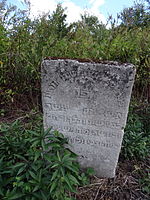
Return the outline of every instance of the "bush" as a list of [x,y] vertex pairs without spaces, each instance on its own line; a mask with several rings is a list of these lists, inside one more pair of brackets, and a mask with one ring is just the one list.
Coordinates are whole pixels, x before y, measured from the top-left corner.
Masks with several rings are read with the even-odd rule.
[[[149,9],[144,11],[143,20],[138,23],[129,24],[125,21],[130,19],[130,12],[121,12],[119,20],[123,21],[121,24],[113,23],[114,19],[112,19],[112,25],[110,29],[107,29],[105,25],[100,22],[96,16],[91,16],[87,14],[83,15],[79,21],[71,24],[67,24],[65,10],[59,3],[56,9],[52,14],[48,13],[47,15],[40,16],[36,19],[31,19],[29,14],[31,9],[26,5],[27,11],[21,10],[13,6],[8,6],[7,1],[3,0],[0,6],[0,11],[2,15],[0,19],[0,90],[1,107],[22,104],[22,106],[28,104],[33,108],[39,104],[40,84],[40,67],[42,59],[47,56],[56,57],[84,58],[106,60],[115,60],[121,62],[130,62],[137,66],[137,72],[134,90],[134,96],[139,98],[139,102],[143,102],[143,99],[150,103],[150,98],[149,87],[150,83],[149,78],[150,74],[149,70],[150,62],[149,52],[150,46],[150,28],[149,24],[145,25],[145,20],[149,15]],[[132,22],[135,21],[137,12],[132,11],[140,11],[136,6],[128,10],[131,10]],[[27,103],[22,102],[23,99],[29,102]]]
[[144,169],[146,170],[142,171],[142,176],[139,181],[141,185],[142,189],[142,191],[150,195],[150,169]]
[[129,159],[133,158],[138,160],[146,158],[150,155],[150,138],[149,131],[145,129],[142,119],[139,115],[132,112],[129,112],[129,114],[126,127],[122,146],[121,157],[123,157],[127,159]]
[[38,127],[31,130],[25,129],[19,121],[16,121],[10,125],[4,124],[0,125],[0,200],[11,200],[15,199],[28,200],[51,200],[66,200],[73,199],[70,194],[76,192],[76,187],[82,184],[87,183],[88,179],[84,173],[80,173],[79,165],[76,161],[77,156],[66,147],[64,146],[67,144],[67,140],[62,134],[57,131],[53,131],[49,129],[45,131],[41,128]]

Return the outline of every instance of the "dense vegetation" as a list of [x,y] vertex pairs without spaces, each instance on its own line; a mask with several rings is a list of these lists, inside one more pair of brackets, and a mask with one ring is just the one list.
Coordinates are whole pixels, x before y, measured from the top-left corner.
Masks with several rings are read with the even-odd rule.
[[99,60],[114,60],[122,62],[129,62],[135,64],[137,68],[137,73],[134,91],[135,97],[138,97],[138,101],[150,102],[150,72],[149,68],[150,62],[150,9],[142,4],[135,4],[133,7],[125,9],[118,15],[118,20],[122,21],[118,24],[110,16],[109,23],[112,27],[108,30],[105,25],[100,22],[96,16],[90,16],[89,14],[85,13],[77,23],[67,24],[66,19],[65,9],[59,4],[54,12],[50,15],[49,13],[32,20],[31,21],[29,9],[25,11],[20,10],[13,6],[7,6],[7,2],[4,0],[0,4],[0,57],[0,71],[1,75],[0,82],[0,98],[2,99],[1,106],[5,104],[10,104],[10,102],[18,104],[20,99],[24,99],[24,103],[31,102],[32,105],[38,105],[39,101],[40,87],[40,66],[43,58],[49,56],[76,58],[101,59]]
[[[119,15],[117,19],[113,19],[110,15],[108,22],[112,26],[108,29],[96,16],[92,16],[86,13],[81,16],[81,20],[75,23],[67,24],[65,10],[59,3],[56,9],[52,14],[48,13],[35,19],[30,18],[30,8],[27,3],[27,10],[20,10],[14,6],[8,5],[6,0],[2,0],[0,4],[0,108],[0,119],[7,118],[12,112],[20,110],[26,113],[33,109],[37,111],[41,110],[40,81],[40,67],[42,59],[47,56],[56,57],[82,58],[104,60],[115,60],[121,62],[129,62],[134,64],[137,68],[136,80],[134,86],[127,126],[125,132],[120,161],[124,159],[128,160],[131,159],[149,163],[150,147],[150,42],[150,0],[135,3],[132,7],[124,9]],[[47,199],[68,200],[72,198],[72,193],[78,185],[84,184],[88,181],[86,175],[80,172],[78,164],[75,161],[75,155],[64,147],[66,140],[60,133],[56,132],[50,134],[51,143],[49,145],[53,148],[47,153],[47,146],[44,142],[47,133],[43,132],[41,121],[37,117],[31,122],[26,122],[20,123],[17,121],[9,125],[4,124],[0,125],[0,199],[5,199],[9,200],[14,199]],[[150,194],[150,179],[149,164],[146,164],[147,170],[139,169],[141,189],[146,194]],[[36,169],[40,172],[35,174]],[[66,165],[66,161],[71,164]],[[51,153],[51,157],[47,156]]]
[[[80,171],[79,165],[76,161],[76,155],[64,146],[67,144],[67,140],[63,135],[56,131],[52,131],[50,130],[44,131],[40,123],[40,118],[34,122],[32,129],[33,130],[25,128],[19,121],[16,121],[10,125],[3,124],[0,128],[1,137],[0,138],[0,200],[5,199],[10,200],[14,199],[29,200],[47,200],[51,199],[64,200],[72,200],[70,192],[76,192],[76,187],[79,185],[83,185],[89,181],[86,174]],[[91,170],[90,167],[87,171],[89,176],[91,171]],[[32,124],[30,120],[30,125]]]

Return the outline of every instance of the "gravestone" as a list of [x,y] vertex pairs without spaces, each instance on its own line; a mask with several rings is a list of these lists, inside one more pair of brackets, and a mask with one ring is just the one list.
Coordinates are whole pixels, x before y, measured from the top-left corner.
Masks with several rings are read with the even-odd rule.
[[130,64],[122,64],[115,62],[93,62],[95,61],[88,62],[85,60],[58,59],[50,58],[46,58],[42,63],[42,100],[44,116],[44,125],[45,129],[52,127],[65,135],[69,140],[72,150],[79,155],[78,160],[83,168],[90,167],[94,168],[97,176],[102,177],[114,177],[122,141],[127,117],[128,109],[135,73],[135,67]]

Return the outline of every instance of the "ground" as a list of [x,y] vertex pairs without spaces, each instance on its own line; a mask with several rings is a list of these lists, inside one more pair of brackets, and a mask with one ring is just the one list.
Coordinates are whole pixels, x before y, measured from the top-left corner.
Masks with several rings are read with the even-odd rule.
[[79,192],[77,196],[76,194],[76,199],[79,200],[149,200],[150,198],[150,194],[144,194],[141,189],[141,184],[139,184],[139,180],[141,175],[140,172],[143,168],[143,171],[148,165],[150,166],[146,161],[145,163],[138,161],[131,161],[127,160],[123,161],[120,160],[118,164],[118,165],[115,178],[110,179],[106,178],[101,179],[93,176],[91,180],[91,184],[84,187],[78,189]]

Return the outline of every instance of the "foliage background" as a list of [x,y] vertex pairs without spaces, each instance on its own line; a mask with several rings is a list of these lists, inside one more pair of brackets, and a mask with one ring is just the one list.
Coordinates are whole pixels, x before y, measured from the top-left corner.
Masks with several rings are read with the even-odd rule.
[[[26,10],[19,10],[16,6],[7,5],[7,0],[3,0],[0,4],[0,75],[0,90],[1,108],[11,105],[17,106],[22,106],[29,105],[25,108],[39,106],[40,100],[40,65],[43,58],[48,56],[55,57],[83,58],[103,60],[115,60],[121,62],[126,62],[133,63],[137,68],[137,72],[133,95],[140,103],[150,103],[150,17],[150,4],[148,0],[146,4],[142,3],[135,3],[132,7],[124,9],[121,13],[118,14],[118,19],[113,19],[110,15],[109,20],[111,28],[107,29],[106,25],[99,21],[96,16],[92,16],[87,13],[81,16],[81,20],[75,23],[67,24],[65,10],[59,3],[56,9],[51,15],[48,13],[35,19],[31,20],[30,15],[30,7]],[[120,24],[116,22],[120,20]]]

